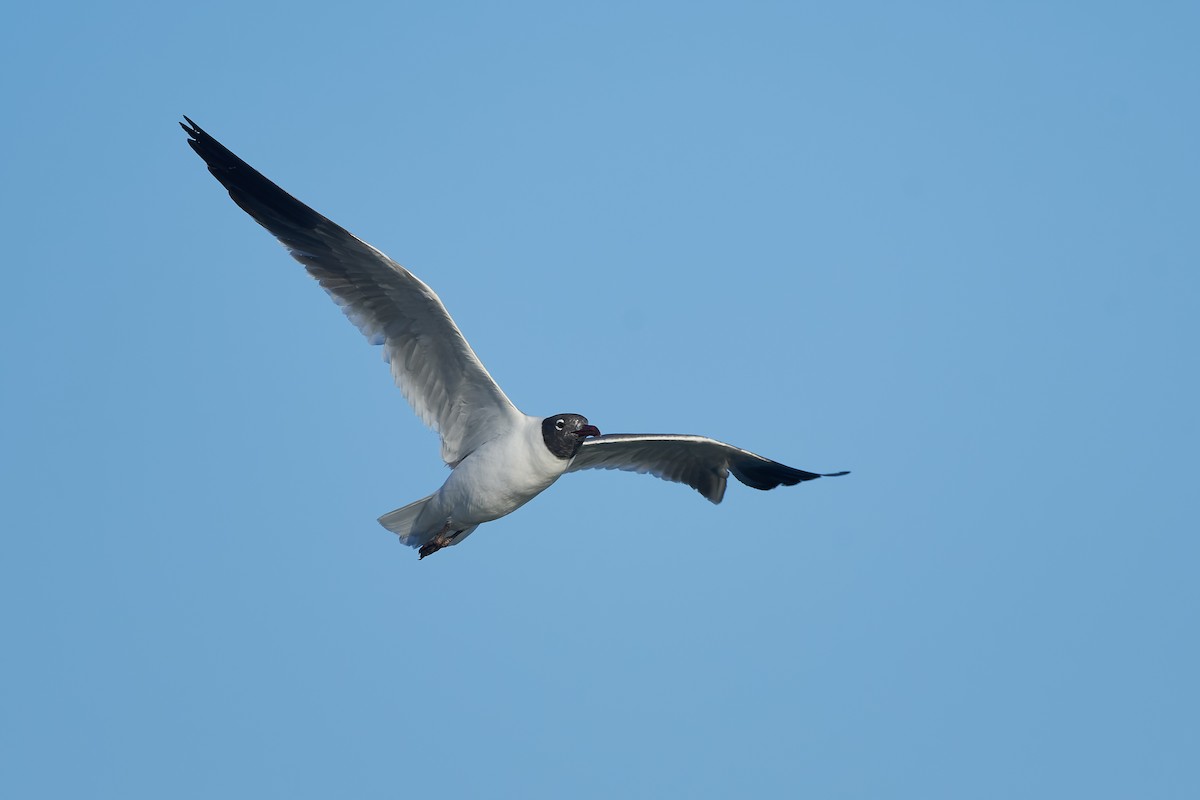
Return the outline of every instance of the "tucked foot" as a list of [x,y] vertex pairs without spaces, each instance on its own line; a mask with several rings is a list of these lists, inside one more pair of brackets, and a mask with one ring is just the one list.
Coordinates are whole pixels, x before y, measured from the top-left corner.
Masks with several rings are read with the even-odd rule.
[[452,542],[447,538],[443,536],[437,536],[419,548],[419,561],[427,556],[449,545]]
[[465,529],[452,531],[448,536],[444,530],[428,542],[419,548],[419,560],[437,551],[454,543],[457,538],[463,533]]

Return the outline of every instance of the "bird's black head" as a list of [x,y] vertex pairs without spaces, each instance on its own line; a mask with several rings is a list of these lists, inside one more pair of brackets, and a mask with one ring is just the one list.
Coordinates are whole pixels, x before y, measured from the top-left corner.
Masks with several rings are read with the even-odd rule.
[[579,414],[567,413],[545,418],[542,423],[542,433],[545,444],[552,454],[563,460],[573,458],[587,437],[601,435],[596,427],[589,424],[586,418]]

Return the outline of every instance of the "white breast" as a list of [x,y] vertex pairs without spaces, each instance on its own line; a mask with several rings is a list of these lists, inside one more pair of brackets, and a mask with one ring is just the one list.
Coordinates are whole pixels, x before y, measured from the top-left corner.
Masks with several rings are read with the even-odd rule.
[[545,446],[541,430],[541,418],[527,417],[507,435],[485,443],[459,463],[438,493],[439,514],[457,526],[477,525],[509,514],[547,488],[565,472],[570,461],[556,458]]

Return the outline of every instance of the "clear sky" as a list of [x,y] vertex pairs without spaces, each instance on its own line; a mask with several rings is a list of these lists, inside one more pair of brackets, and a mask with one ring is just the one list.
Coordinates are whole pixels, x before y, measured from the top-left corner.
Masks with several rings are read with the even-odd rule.
[[[479,797],[1200,798],[1197,492],[1200,218],[1199,11],[1196,3],[275,3],[215,2],[28,4],[8,11],[0,34],[5,145],[0,190],[5,236],[0,455],[3,507],[0,793],[7,797]],[[571,474],[525,508],[424,562],[375,524],[377,515],[430,493],[445,477],[436,439],[408,409],[379,358],[298,265],[232,202],[186,145],[178,118],[186,113],[290,192],[395,257],[435,288],[509,397],[528,413],[582,412],[606,432],[702,432],[802,468],[854,474],[763,494],[735,483],[717,508],[687,488],[621,472]]]

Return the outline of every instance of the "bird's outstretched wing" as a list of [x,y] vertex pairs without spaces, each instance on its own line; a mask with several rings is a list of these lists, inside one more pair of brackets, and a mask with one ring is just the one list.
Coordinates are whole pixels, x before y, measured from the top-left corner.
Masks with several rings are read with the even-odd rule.
[[434,291],[396,262],[280,189],[185,116],[189,144],[242,209],[273,234],[325,289],[372,344],[382,345],[395,382],[421,419],[442,436],[442,458],[453,466],[484,442],[508,430],[522,416],[485,369]]
[[665,480],[683,483],[695,489],[715,504],[722,501],[730,472],[742,483],[757,489],[768,490],[781,485],[789,486],[816,478],[842,476],[848,472],[821,474],[792,468],[745,450],[702,436],[666,434],[612,434],[586,439],[567,471],[590,469],[613,469],[650,474]]

